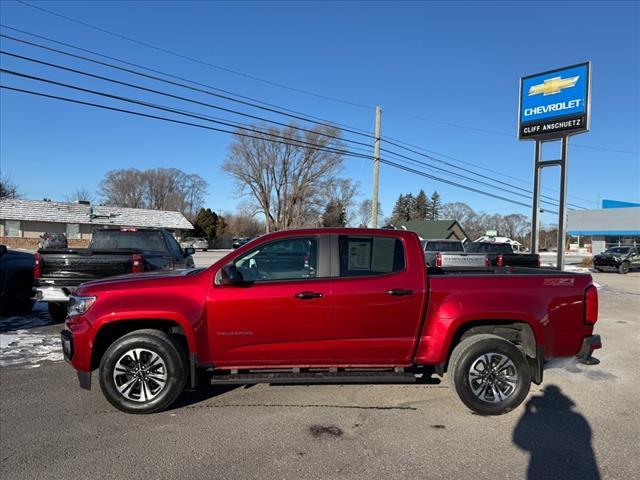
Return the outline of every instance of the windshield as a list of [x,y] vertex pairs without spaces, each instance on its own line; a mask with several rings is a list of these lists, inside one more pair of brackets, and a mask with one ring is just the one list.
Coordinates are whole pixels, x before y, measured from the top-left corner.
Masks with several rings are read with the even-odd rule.
[[160,231],[99,231],[94,234],[90,247],[93,250],[125,250],[164,251],[165,247],[161,235]]
[[467,247],[467,252],[490,253],[513,253],[512,247],[508,244],[490,243],[473,243]]
[[621,254],[625,254],[629,253],[631,247],[613,247],[606,250],[606,253]]
[[433,241],[427,241],[424,250],[431,252],[435,251],[440,252],[464,252],[464,248],[461,242]]

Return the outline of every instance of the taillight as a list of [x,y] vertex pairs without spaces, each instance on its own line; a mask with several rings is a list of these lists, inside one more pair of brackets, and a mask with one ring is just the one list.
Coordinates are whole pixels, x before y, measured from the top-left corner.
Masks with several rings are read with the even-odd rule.
[[133,254],[132,257],[132,273],[138,273],[143,272],[143,256],[140,254]]
[[42,274],[41,263],[41,258],[40,254],[36,252],[34,256],[33,277],[38,279],[41,278]]
[[491,267],[491,263],[488,257],[486,256],[485,255],[485,259],[484,263],[486,268]]
[[503,259],[503,255],[501,254],[499,254],[497,258],[497,265],[498,267],[502,267],[504,262]]
[[586,289],[585,294],[585,299],[584,320],[586,324],[592,325],[596,323],[598,319],[598,295],[597,288],[592,285]]
[[442,256],[440,252],[439,251],[436,255],[436,267],[442,267]]

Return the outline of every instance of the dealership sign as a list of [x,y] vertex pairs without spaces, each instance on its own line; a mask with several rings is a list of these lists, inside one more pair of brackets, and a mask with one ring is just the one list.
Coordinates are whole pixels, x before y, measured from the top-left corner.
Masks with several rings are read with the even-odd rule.
[[551,139],[588,131],[588,126],[590,106],[590,62],[520,78],[520,92],[518,134],[518,139]]

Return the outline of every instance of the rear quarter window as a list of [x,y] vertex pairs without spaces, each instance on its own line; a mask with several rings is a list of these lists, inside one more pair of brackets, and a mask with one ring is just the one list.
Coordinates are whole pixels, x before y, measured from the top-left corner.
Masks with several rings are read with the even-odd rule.
[[340,277],[346,277],[380,275],[401,271],[405,269],[405,254],[403,245],[400,239],[383,236],[346,236],[339,236],[339,253]]

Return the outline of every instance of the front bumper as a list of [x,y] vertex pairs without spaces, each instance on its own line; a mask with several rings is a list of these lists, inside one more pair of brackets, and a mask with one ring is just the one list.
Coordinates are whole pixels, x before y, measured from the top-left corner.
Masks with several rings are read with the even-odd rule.
[[576,356],[580,359],[585,359],[589,358],[594,350],[602,348],[602,344],[600,335],[592,335],[583,339],[582,345],[579,352]]

